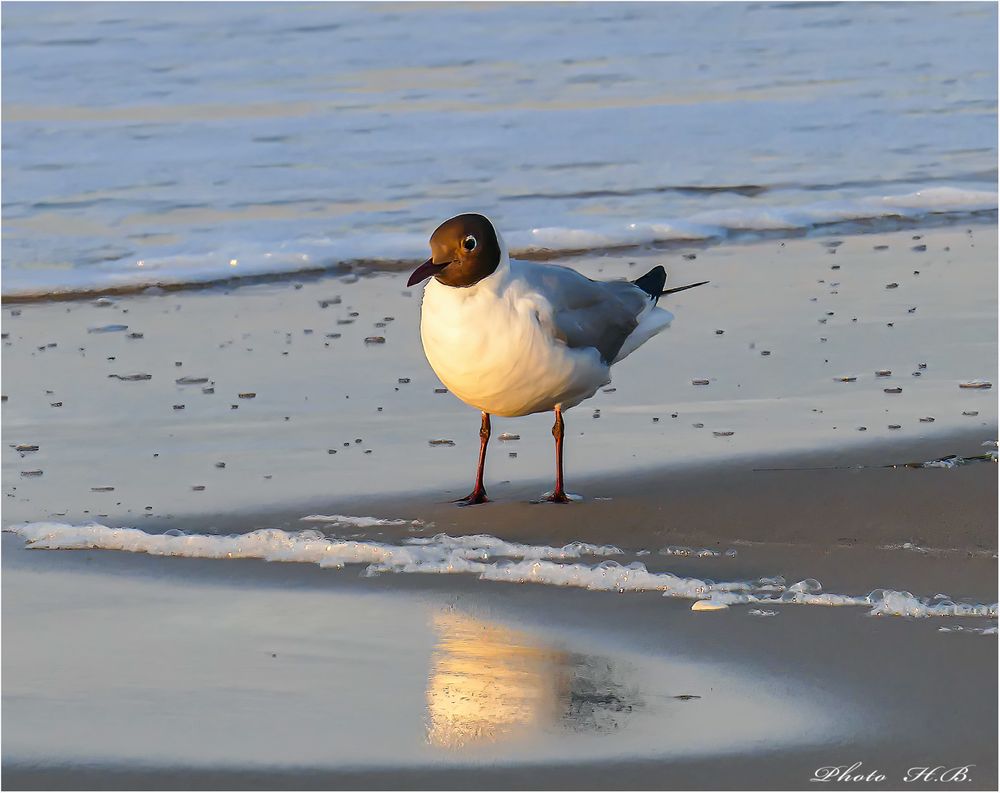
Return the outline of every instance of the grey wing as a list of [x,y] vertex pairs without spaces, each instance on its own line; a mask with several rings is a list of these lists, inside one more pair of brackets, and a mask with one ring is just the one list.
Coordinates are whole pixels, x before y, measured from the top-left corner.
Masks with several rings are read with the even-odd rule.
[[571,348],[595,348],[605,363],[613,362],[629,335],[637,328],[640,315],[651,303],[649,296],[629,281],[596,282],[573,270],[560,266],[526,262],[524,276],[539,293],[543,295],[552,307],[550,322],[553,335]]

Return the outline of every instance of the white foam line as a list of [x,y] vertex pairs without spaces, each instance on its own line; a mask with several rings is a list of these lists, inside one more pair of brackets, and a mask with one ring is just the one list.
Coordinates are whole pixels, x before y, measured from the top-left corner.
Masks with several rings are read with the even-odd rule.
[[[875,195],[789,206],[743,206],[697,213],[690,217],[605,225],[591,228],[547,227],[509,231],[505,234],[512,256],[549,251],[596,250],[661,242],[723,240],[731,235],[806,230],[834,223],[906,219],[915,221],[934,215],[997,210],[997,192],[936,187],[901,195]],[[427,245],[425,232],[401,233],[299,240],[295,251],[247,247],[238,253],[232,250],[148,257],[136,262],[111,261],[87,267],[47,271],[15,269],[4,274],[3,296],[50,294],[74,290],[149,286],[157,284],[194,284],[236,277],[286,274],[324,268],[334,263],[409,261]]]
[[574,542],[561,547],[531,545],[509,542],[487,535],[452,537],[443,533],[429,538],[406,538],[400,545],[330,538],[313,529],[294,533],[270,528],[236,535],[187,534],[177,529],[155,535],[133,528],[113,528],[94,523],[77,526],[50,521],[13,525],[4,530],[23,536],[30,549],[103,549],[158,555],[218,559],[260,559],[268,561],[312,563],[326,568],[341,568],[348,564],[367,564],[365,575],[384,573],[473,574],[484,580],[576,587],[600,591],[660,591],[664,596],[691,599],[719,608],[737,604],[786,604],[870,607],[873,616],[946,617],[997,617],[997,605],[957,603],[940,594],[931,599],[917,597],[908,592],[879,589],[864,597],[824,593],[819,582],[809,578],[787,587],[782,577],[726,582],[678,576],[668,572],[651,572],[640,562],[624,564],[608,559],[595,565],[566,561],[588,556],[622,555],[618,547]]
[[307,515],[298,520],[305,522],[323,522],[362,528],[381,526],[412,526],[416,527],[424,525],[423,521],[415,520],[378,518],[367,516],[325,515]]
[[948,633],[955,632],[963,632],[981,635],[998,635],[998,630],[997,626],[985,627],[981,628],[975,627],[966,627],[962,626],[944,627],[945,626],[937,628],[939,632],[944,632]]

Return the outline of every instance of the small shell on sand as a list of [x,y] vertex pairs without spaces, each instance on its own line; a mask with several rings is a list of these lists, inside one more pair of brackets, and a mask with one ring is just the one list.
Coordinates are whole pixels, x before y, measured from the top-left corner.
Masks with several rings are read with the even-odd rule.
[[734,431],[713,431],[713,435],[717,437],[729,437],[734,435]]
[[22,471],[21,474],[22,477],[39,477],[43,475],[43,470],[30,470],[28,471]]
[[202,384],[208,382],[208,377],[193,377],[187,376],[175,379],[175,384],[184,385]]
[[897,430],[901,429],[901,425],[895,424],[891,424],[887,426],[889,430]]
[[889,394],[898,394],[902,393],[902,387],[895,387],[893,388],[887,388],[883,389],[884,393]]
[[964,416],[978,416],[980,411],[976,411],[972,410],[974,411],[963,411],[962,414]]
[[855,382],[858,378],[855,376],[841,376],[833,378],[836,382]]
[[428,441],[430,446],[455,446],[455,442],[453,440],[445,439],[433,439]]
[[692,604],[691,609],[693,611],[714,611],[729,609],[729,604],[708,600],[700,600]]
[[691,381],[692,385],[699,386],[709,385],[710,380],[706,379],[695,379]]
[[885,285],[886,290],[887,289],[894,289],[898,288],[899,284],[895,282],[892,282]]
[[111,492],[116,489],[112,486],[99,486],[97,487],[92,487],[89,489],[93,492]]
[[992,388],[992,383],[984,380],[974,380],[965,382],[959,384],[959,387],[963,389],[988,389]]
[[19,444],[14,446],[15,450],[19,452],[31,452],[39,450],[39,446],[32,444]]
[[238,399],[253,399],[257,396],[255,392],[243,392],[238,394]]
[[884,377],[891,376],[892,373],[891,370],[885,369],[875,370],[875,375],[879,377]]
[[367,345],[376,344],[385,344],[386,340],[384,336],[369,336],[364,339],[364,343]]
[[519,434],[505,433],[501,433],[498,437],[498,441],[513,441],[520,440],[521,436]]
[[925,423],[933,423],[935,420],[935,418],[930,416],[927,416],[919,418],[919,421]]
[[144,373],[137,373],[135,374],[124,375],[112,374],[108,375],[109,378],[118,379],[122,381],[143,381],[152,379],[152,375]]

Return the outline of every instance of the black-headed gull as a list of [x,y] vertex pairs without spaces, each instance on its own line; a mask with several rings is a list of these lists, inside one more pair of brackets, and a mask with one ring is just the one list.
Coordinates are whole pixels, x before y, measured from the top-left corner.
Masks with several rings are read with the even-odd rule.
[[503,239],[490,220],[479,214],[461,214],[442,223],[430,236],[431,257],[410,275],[408,287],[432,278],[424,290],[420,329],[425,356],[442,383],[462,401],[482,411],[481,444],[474,490],[459,503],[478,504],[488,501],[483,480],[491,414],[513,417],[551,410],[555,411],[556,484],[547,501],[568,503],[563,483],[563,412],[595,394],[598,389],[610,382],[610,365],[620,361],[668,325],[673,315],[655,306],[659,297],[708,282],[663,291],[667,273],[660,265],[634,281],[596,282],[567,267],[510,259]]

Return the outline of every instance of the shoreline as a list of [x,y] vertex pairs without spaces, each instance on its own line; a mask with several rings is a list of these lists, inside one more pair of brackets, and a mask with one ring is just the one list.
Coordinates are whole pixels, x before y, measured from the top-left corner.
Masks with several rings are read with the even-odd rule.
[[[512,258],[534,261],[557,262],[567,259],[608,255],[626,255],[644,258],[663,254],[702,251],[725,245],[743,245],[756,242],[810,239],[820,240],[830,236],[856,236],[877,235],[910,230],[943,228],[965,224],[996,226],[998,209],[985,209],[966,212],[933,212],[917,218],[882,217],[880,228],[873,228],[865,219],[834,221],[800,229],[730,230],[724,236],[656,239],[639,243],[627,243],[581,248],[552,249],[541,247],[514,250]],[[219,276],[190,280],[155,280],[117,285],[112,283],[90,287],[59,287],[43,291],[22,290],[0,295],[0,306],[57,302],[76,302],[108,296],[129,297],[152,293],[195,292],[203,290],[238,289],[243,287],[346,276],[408,272],[421,262],[417,259],[378,259],[361,257],[341,260],[282,271]]]
[[[931,461],[952,454],[971,457],[987,452],[980,429],[889,442],[868,440],[839,448],[780,452],[717,461],[574,476],[571,489],[584,492],[584,501],[561,506],[533,503],[550,484],[546,479],[522,479],[490,484],[491,503],[461,508],[450,501],[464,494],[467,482],[442,483],[427,490],[278,500],[250,507],[231,506],[165,514],[93,513],[77,512],[29,518],[76,525],[92,521],[110,526],[136,528],[156,533],[174,529],[215,534],[239,533],[259,527],[297,531],[309,526],[301,518],[314,514],[354,515],[419,522],[449,534],[492,533],[505,539],[562,544],[569,542],[613,542],[622,547],[636,548],[673,542],[716,547],[731,542],[872,548],[907,543],[945,553],[996,553],[997,463],[979,461],[953,468],[909,468],[907,463]],[[379,528],[377,532],[392,536],[392,529]]]

